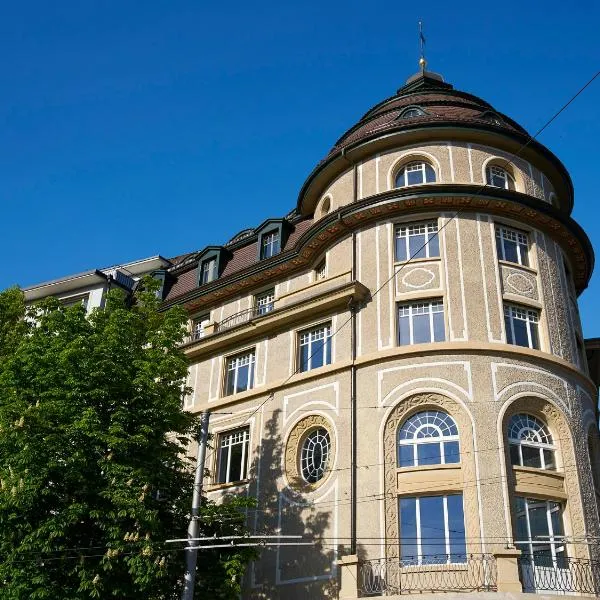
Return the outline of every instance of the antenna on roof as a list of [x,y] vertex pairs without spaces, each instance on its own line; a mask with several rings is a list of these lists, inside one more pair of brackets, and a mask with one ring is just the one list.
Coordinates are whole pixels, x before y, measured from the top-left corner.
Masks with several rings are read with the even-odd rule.
[[427,64],[425,57],[425,45],[426,41],[423,32],[422,21],[418,21],[419,37],[419,42],[420,52],[419,65],[422,73],[424,75]]

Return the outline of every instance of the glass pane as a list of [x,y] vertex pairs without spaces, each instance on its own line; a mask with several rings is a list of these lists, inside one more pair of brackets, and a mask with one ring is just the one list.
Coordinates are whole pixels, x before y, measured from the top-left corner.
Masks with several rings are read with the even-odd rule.
[[504,258],[502,246],[502,241],[500,237],[496,235],[496,241],[497,253],[498,259],[502,259]]
[[399,500],[400,524],[400,539],[401,559],[407,561],[415,560],[418,557],[416,519],[416,498],[404,498]]
[[418,235],[413,235],[409,237],[409,250],[410,258],[426,258],[425,238],[425,234],[420,234]]
[[242,471],[241,475],[241,479],[245,479],[247,477],[248,469],[248,458],[249,450],[248,445],[249,447],[249,442],[247,441],[245,442],[244,443],[245,449],[244,462]]
[[451,557],[451,562],[466,562],[466,544],[464,518],[463,505],[463,499],[461,494],[449,495],[447,499],[448,525]]
[[553,536],[560,536],[564,535],[564,532],[562,520],[562,508],[559,503],[553,502],[549,502],[551,511],[551,519],[553,531]]
[[530,330],[532,342],[531,347],[535,349],[539,349],[538,327],[536,323],[531,322],[530,325]]
[[519,446],[515,444],[510,444],[510,452],[511,464],[520,466],[521,464],[521,460],[520,455]]
[[313,343],[311,349],[312,356],[310,357],[311,369],[323,366],[324,362],[324,340],[318,340]]
[[399,345],[409,345],[410,343],[409,318],[410,317],[399,317]]
[[331,345],[332,341],[330,336],[328,336],[325,341],[324,343],[325,355],[324,360],[324,364],[330,364],[331,362]]
[[526,322],[522,320],[518,319],[513,319],[514,337],[514,344],[522,346],[529,347],[529,343],[528,339],[527,332]]
[[408,186],[412,185],[419,184],[423,183],[423,170],[416,170],[414,171],[409,171],[406,173],[407,177]]
[[441,447],[439,441],[438,443],[418,444],[417,446],[418,466],[429,465],[436,465],[441,464]]
[[300,348],[300,371],[307,371],[308,369],[308,360],[309,354],[308,345],[302,345]]
[[228,368],[227,377],[227,382],[226,391],[227,395],[233,394],[234,393],[234,389],[235,371],[233,370],[229,370]]
[[406,248],[406,238],[396,238],[396,261],[407,261]]
[[430,233],[430,236],[428,244],[429,248],[429,257],[440,257],[439,242],[439,236],[436,234]]
[[417,315],[413,317],[413,343],[426,343],[431,341],[430,324],[429,319],[429,315],[428,314],[424,315]]
[[254,361],[254,357],[252,357],[252,362],[250,363],[249,370],[248,384],[246,389],[250,389],[253,387],[254,383],[254,372],[255,366]]
[[235,392],[239,392],[248,389],[249,374],[249,370],[248,365],[238,367],[238,372],[237,383],[236,387]]
[[529,467],[540,468],[542,467],[540,449],[538,448],[522,445],[523,466]]
[[435,182],[435,172],[434,170],[429,164],[425,163],[425,167],[426,179],[427,182]]
[[529,516],[532,541],[537,539],[540,541],[548,540],[549,531],[547,517],[546,513],[547,507],[544,501],[539,502],[529,501]]
[[242,444],[233,444],[231,447],[231,453],[230,470],[229,481],[238,481],[241,479],[242,465]]
[[438,312],[433,314],[434,339],[436,342],[445,340],[444,314],[443,312]]
[[419,501],[420,505],[421,545],[422,558],[428,562],[437,562],[436,558],[441,558],[440,562],[445,562],[446,549],[445,544],[445,535],[443,497],[439,496],[431,496],[429,497],[421,497]]
[[221,447],[219,459],[219,468],[218,483],[226,483],[227,481],[226,477],[227,473],[227,463],[229,451],[229,446]]
[[519,244],[520,251],[521,255],[521,264],[525,266],[528,266],[528,246],[524,244]]
[[450,442],[445,442],[444,445],[445,463],[449,464],[456,463],[460,463],[460,456],[459,441],[452,441]]
[[556,468],[554,457],[554,453],[552,450],[544,449],[543,452],[545,464],[545,468],[549,470],[555,470]]
[[504,239],[505,260],[512,262],[519,263],[518,259],[516,242]]
[[401,467],[414,466],[414,447],[411,445],[399,445],[399,466]]
[[514,344],[514,338],[512,334],[511,325],[511,318],[505,315],[505,328],[507,340],[507,343],[512,344]]

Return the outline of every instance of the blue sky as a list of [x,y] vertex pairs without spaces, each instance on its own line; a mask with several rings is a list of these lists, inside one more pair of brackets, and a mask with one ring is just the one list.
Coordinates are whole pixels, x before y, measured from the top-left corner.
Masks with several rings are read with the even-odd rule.
[[[424,20],[429,66],[458,88],[480,95],[533,133],[600,68],[600,47],[597,35],[600,3],[584,0],[568,5],[564,2],[442,3],[355,2],[313,2],[210,3],[187,0],[130,2],[103,0],[44,2],[4,3],[0,10],[0,118],[0,251],[4,259],[0,274],[0,289],[15,283],[27,285],[71,273],[158,254],[170,256],[226,241],[237,231],[293,209],[301,183],[342,132],[374,104],[393,93],[417,67],[417,20]],[[596,249],[600,249],[600,224],[597,207],[600,78],[538,138],[557,154],[571,172],[576,192],[575,218],[585,227]],[[595,308],[600,282],[598,271],[580,301],[586,336],[600,336],[600,318]]]

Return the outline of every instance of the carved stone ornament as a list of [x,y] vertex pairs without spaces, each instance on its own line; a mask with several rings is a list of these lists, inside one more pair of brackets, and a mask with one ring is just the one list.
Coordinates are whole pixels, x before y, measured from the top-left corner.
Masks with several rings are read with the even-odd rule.
[[535,285],[531,278],[524,274],[519,272],[511,271],[506,278],[506,285],[513,291],[518,294],[523,295],[528,297],[532,297],[535,287]]
[[[397,432],[402,423],[414,413],[427,410],[444,410],[455,420],[459,430],[461,459],[461,473],[466,535],[468,542],[466,551],[477,553],[482,551],[479,542],[481,535],[479,525],[479,506],[471,421],[463,409],[454,401],[440,394],[432,393],[420,393],[401,401],[392,411],[386,423],[384,433],[385,489],[385,529],[387,558],[398,559],[399,553],[398,495],[400,495],[397,485]],[[456,494],[456,488],[448,491]]]
[[[327,419],[320,415],[310,415],[303,418],[295,424],[288,436],[285,450],[284,461],[285,473],[289,484],[294,491],[308,493],[317,489],[326,482],[331,472],[331,467],[335,460],[336,444],[336,440],[331,425]],[[314,483],[309,483],[304,480],[301,474],[300,463],[302,446],[308,434],[318,428],[323,428],[328,432],[331,444],[327,468],[322,478],[318,481]]]

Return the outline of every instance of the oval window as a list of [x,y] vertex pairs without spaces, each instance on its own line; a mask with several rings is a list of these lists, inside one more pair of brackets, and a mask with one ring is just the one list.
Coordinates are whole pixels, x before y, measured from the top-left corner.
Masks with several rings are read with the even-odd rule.
[[302,445],[300,461],[302,479],[308,483],[315,483],[322,479],[327,468],[330,454],[331,444],[329,433],[325,428],[317,428],[310,432],[306,437]]

